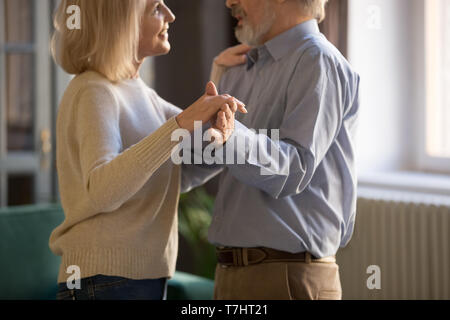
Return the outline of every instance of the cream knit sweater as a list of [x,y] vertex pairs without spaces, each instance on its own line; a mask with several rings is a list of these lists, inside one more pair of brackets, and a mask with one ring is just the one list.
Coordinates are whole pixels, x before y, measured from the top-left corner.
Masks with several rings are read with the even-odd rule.
[[174,276],[178,245],[177,211],[180,188],[180,167],[174,165],[170,159],[171,152],[178,142],[171,142],[171,133],[179,128],[174,116],[182,111],[162,99],[140,79],[124,81],[114,85],[96,72],[87,72],[74,78],[65,93],[59,109],[57,121],[57,167],[61,199],[66,219],[51,235],[49,243],[51,250],[63,258],[57,282],[65,282],[70,275],[66,273],[68,266],[75,265],[80,268],[82,278],[99,274],[119,276],[135,279],[151,279]]

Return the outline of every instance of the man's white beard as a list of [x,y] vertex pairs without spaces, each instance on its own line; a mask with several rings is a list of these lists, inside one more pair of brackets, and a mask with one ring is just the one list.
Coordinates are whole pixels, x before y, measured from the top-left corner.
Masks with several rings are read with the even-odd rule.
[[271,10],[269,5],[266,5],[263,21],[263,22],[253,28],[247,21],[245,17],[242,26],[236,27],[235,34],[238,41],[244,44],[251,46],[258,46],[263,44],[263,37],[268,34],[268,33],[272,27],[276,17],[273,11]]

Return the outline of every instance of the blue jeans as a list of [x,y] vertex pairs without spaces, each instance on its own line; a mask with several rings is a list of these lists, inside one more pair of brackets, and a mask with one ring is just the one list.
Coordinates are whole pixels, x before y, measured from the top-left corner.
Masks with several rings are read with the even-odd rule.
[[68,289],[66,283],[59,283],[58,286],[57,300],[166,300],[167,278],[143,280],[134,280],[121,277],[113,276],[96,275],[96,276],[81,279],[81,289]]

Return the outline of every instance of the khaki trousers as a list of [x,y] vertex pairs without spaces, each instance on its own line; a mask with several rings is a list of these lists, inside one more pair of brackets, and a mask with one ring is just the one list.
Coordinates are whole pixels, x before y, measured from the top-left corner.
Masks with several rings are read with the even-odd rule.
[[273,263],[263,263],[254,265],[239,267],[223,267],[217,264],[215,276],[215,281],[214,300],[340,300],[342,297],[342,292],[339,274],[339,268],[336,263],[302,262],[275,262]]

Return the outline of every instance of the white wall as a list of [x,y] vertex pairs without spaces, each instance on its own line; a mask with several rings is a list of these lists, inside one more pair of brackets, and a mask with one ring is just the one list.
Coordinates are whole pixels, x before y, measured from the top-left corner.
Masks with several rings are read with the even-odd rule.
[[349,0],[349,60],[361,77],[361,117],[357,147],[359,172],[363,174],[370,172],[404,170],[414,170],[417,166],[417,154],[421,146],[421,111],[424,104],[424,52],[424,0]]

